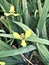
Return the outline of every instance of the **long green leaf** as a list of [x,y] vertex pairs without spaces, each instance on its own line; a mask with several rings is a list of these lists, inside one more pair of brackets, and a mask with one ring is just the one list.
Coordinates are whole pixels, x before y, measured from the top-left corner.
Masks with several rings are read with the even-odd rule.
[[49,45],[49,41],[48,40],[36,37],[32,37],[32,36],[29,38],[25,40],[33,42],[38,42],[40,44],[44,44]]
[[38,49],[39,52],[42,58],[42,60],[43,60],[45,65],[47,65],[48,62],[49,64],[49,53],[45,46],[40,44],[41,45],[37,45]]
[[28,52],[36,49],[37,48],[33,45],[31,45],[29,46],[17,49],[12,50],[0,51],[0,57],[5,57],[10,56],[17,55]]
[[28,18],[29,20],[28,15],[29,17],[28,12],[27,1],[28,0],[22,0],[22,6],[24,15],[23,13],[24,21],[24,23],[27,25],[29,25],[29,21]]
[[49,0],[45,0],[45,3],[41,13],[41,16],[37,27],[39,30],[40,33],[44,25],[44,22],[46,22],[47,13],[49,9]]
[[1,34],[0,32],[0,37],[5,37],[9,38],[13,38],[15,37],[11,34]]

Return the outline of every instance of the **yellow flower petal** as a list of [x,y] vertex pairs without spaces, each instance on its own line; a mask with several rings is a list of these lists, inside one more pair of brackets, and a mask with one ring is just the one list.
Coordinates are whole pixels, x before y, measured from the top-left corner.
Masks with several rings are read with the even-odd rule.
[[0,62],[0,65],[5,65],[5,62]]
[[26,44],[25,40],[22,40],[21,46],[22,45],[24,47],[26,47]]
[[5,16],[11,16],[9,15],[18,16],[21,14],[9,13],[4,13]]
[[10,13],[15,12],[14,7],[12,4],[9,11]]
[[15,16],[19,16],[21,14],[14,14],[16,13],[12,14]]
[[31,30],[27,30],[29,31],[26,31],[25,36],[27,38],[31,36]]
[[10,16],[12,14],[10,13],[4,13],[5,16]]
[[16,32],[13,33],[14,38],[19,39],[20,39],[20,35]]

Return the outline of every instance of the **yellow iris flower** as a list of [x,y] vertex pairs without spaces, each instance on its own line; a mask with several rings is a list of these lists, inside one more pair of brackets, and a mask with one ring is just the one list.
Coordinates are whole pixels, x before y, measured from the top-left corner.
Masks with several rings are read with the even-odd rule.
[[0,62],[0,65],[5,65],[5,62]]
[[10,16],[11,15],[15,16],[19,16],[19,14],[16,14],[14,8],[14,6],[12,4],[10,7],[9,13],[4,13],[5,16]]
[[26,47],[27,43],[26,45],[25,39],[26,39],[31,36],[31,30],[27,30],[25,34],[21,34],[21,35],[16,32],[13,33],[14,38],[22,40],[21,45],[24,47]]

